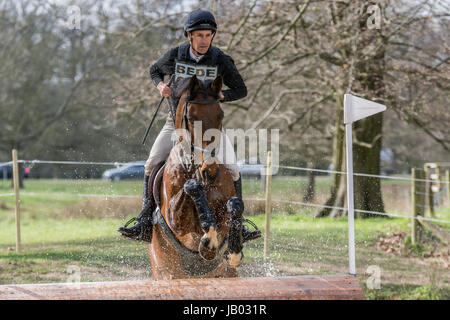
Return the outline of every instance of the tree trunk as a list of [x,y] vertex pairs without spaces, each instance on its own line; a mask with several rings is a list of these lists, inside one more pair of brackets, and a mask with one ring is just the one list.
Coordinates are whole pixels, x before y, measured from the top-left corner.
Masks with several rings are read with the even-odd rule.
[[[383,115],[380,113],[363,120],[361,120],[359,124],[355,124],[356,137],[358,141],[363,141],[371,145],[367,145],[362,145],[358,143],[353,143],[354,157],[354,168],[355,172],[379,175],[380,171],[381,132],[382,128],[382,121]],[[384,212],[384,207],[381,192],[380,178],[358,176],[354,176],[354,191],[355,209],[370,211],[375,211]],[[356,212],[356,217],[368,217],[373,215],[366,213]]]
[[[361,45],[364,49],[370,45],[382,43],[371,59],[363,59],[355,65],[355,87],[362,92],[368,94],[367,98],[382,103],[385,95],[384,77],[385,65],[385,47],[384,40],[377,30],[366,30],[365,18],[363,18],[360,24],[362,35]],[[353,124],[354,136],[353,146],[354,162],[354,171],[358,173],[363,173],[376,175],[380,175],[380,154],[382,147],[382,134],[383,114],[382,112],[358,121]],[[380,178],[354,176],[354,191],[355,209],[370,211],[384,212],[384,206],[382,198]],[[375,216],[375,215],[367,213],[356,212],[355,216],[361,218]]]
[[[333,171],[343,171],[344,159],[344,147],[345,134],[343,126],[343,91],[337,91],[336,94],[337,115],[335,123],[335,128],[333,140]],[[328,199],[324,205],[325,207],[320,209],[315,213],[314,217],[320,217],[329,216],[333,209],[329,207],[337,206],[336,203],[341,203],[341,199],[337,199],[342,180],[341,174],[337,173],[332,173],[331,178],[331,182],[330,195]]]
[[[312,202],[315,196],[315,175],[314,171],[310,170],[312,171],[307,171],[307,180],[308,178],[307,186],[305,190],[303,198],[303,202]],[[311,162],[308,163],[308,168],[313,169],[315,165]]]
[[[384,40],[377,30],[366,30],[367,14],[361,14],[359,27],[361,35],[354,58],[355,63],[354,80],[351,84],[351,90],[357,92],[371,100],[378,99],[377,102],[384,103],[379,100],[384,98],[385,92],[383,77],[384,73],[385,45],[376,46],[379,50],[370,58],[357,56],[370,45],[381,44]],[[354,172],[378,175],[380,174],[380,155],[382,144],[382,134],[383,112],[361,120],[353,123],[353,130],[354,134],[353,145]],[[354,176],[354,198],[356,210],[384,212],[384,207],[381,191],[380,178]],[[340,129],[335,132],[333,151],[333,162],[335,170],[343,171],[345,150],[342,114],[343,114],[343,94],[337,94],[341,100],[336,125]],[[344,207],[346,192],[345,176],[338,180],[333,176],[330,197],[325,206]],[[347,211],[330,208],[324,208],[317,213],[315,217],[326,216],[343,216]],[[373,214],[356,212],[356,217],[361,218],[374,216]],[[362,12],[366,13],[368,4],[364,4]]]

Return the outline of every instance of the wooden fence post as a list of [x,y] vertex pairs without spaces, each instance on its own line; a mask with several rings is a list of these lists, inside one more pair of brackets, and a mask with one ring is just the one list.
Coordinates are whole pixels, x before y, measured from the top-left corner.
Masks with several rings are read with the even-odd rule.
[[20,211],[19,188],[19,176],[18,161],[18,157],[17,150],[13,148],[12,152],[13,168],[13,179],[15,199],[15,209],[16,231],[16,252],[20,252],[21,248],[21,244],[20,223]]
[[425,196],[426,182],[416,180],[425,178],[425,172],[419,169],[412,168],[412,203],[411,240],[412,244],[415,244],[416,242],[420,242],[422,225],[417,221],[417,216],[424,216],[425,206]]
[[428,166],[428,164],[425,164],[424,167],[424,179],[425,179],[428,181],[424,182],[425,188],[425,192],[424,190],[425,196],[425,200],[424,204],[426,205],[427,203],[431,205],[427,208],[424,208],[424,216],[430,209],[430,216],[432,211],[430,197],[432,197],[431,190],[431,185],[429,181],[430,179],[430,169]]
[[426,202],[428,205],[428,209],[430,216],[435,217],[435,207],[434,205],[435,197],[441,189],[442,187],[441,181],[440,166],[435,163],[427,163],[424,165],[426,184]]
[[266,180],[266,184],[265,197],[266,201],[265,206],[265,226],[264,249],[264,260],[266,261],[269,256],[269,248],[270,240],[269,242],[270,227],[271,205],[271,192],[272,170],[272,154],[270,150],[267,155],[267,159]]

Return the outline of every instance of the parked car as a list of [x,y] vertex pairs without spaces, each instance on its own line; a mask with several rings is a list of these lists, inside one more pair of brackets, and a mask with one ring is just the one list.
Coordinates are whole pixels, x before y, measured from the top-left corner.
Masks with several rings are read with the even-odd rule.
[[[0,179],[12,179],[13,167],[12,163],[3,163],[5,164],[0,164]],[[21,166],[24,178],[28,178],[30,174],[30,168],[26,166]]]
[[138,161],[136,162],[130,162],[125,164],[119,168],[109,169],[103,172],[102,177],[104,180],[115,181],[135,179],[143,179],[145,172],[145,161]]
[[240,170],[241,176],[252,177],[261,177],[261,170],[264,170],[264,165],[260,164],[246,164],[246,162],[251,162],[249,161],[238,161],[237,164]]

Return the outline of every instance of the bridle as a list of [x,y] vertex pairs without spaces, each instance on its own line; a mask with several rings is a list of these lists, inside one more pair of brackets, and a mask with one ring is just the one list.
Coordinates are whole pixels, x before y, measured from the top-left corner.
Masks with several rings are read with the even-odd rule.
[[[198,146],[194,145],[193,141],[189,137],[190,143],[190,156],[188,160],[187,157],[188,153],[187,153],[184,147],[184,143],[179,140],[181,148],[183,151],[183,156],[180,156],[179,149],[177,153],[177,158],[180,163],[188,175],[192,170],[190,169],[194,168],[193,175],[198,172],[203,163],[216,156],[217,151],[219,148],[220,140],[216,147],[212,150],[205,149]],[[188,119],[187,115],[189,104],[195,104],[208,105],[210,104],[219,103],[220,99],[218,94],[211,90],[201,88],[196,91],[186,96],[185,98],[183,114],[181,126],[187,132],[189,132],[188,123]],[[194,154],[196,150],[202,152],[202,161],[198,164],[194,163]],[[197,100],[190,98],[199,94],[203,94],[205,97],[210,96],[214,98],[214,100]],[[186,168],[185,163],[188,163]],[[198,177],[201,177],[200,173]]]

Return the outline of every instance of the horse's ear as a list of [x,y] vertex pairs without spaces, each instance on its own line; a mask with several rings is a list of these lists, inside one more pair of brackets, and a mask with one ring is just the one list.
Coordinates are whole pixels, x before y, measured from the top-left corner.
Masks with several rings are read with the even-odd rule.
[[197,78],[195,74],[194,76],[190,78],[189,91],[191,93],[195,92],[199,89],[200,85],[198,78]]
[[222,76],[219,75],[212,83],[211,85],[211,89],[215,92],[218,93],[220,92],[222,88],[223,82]]

